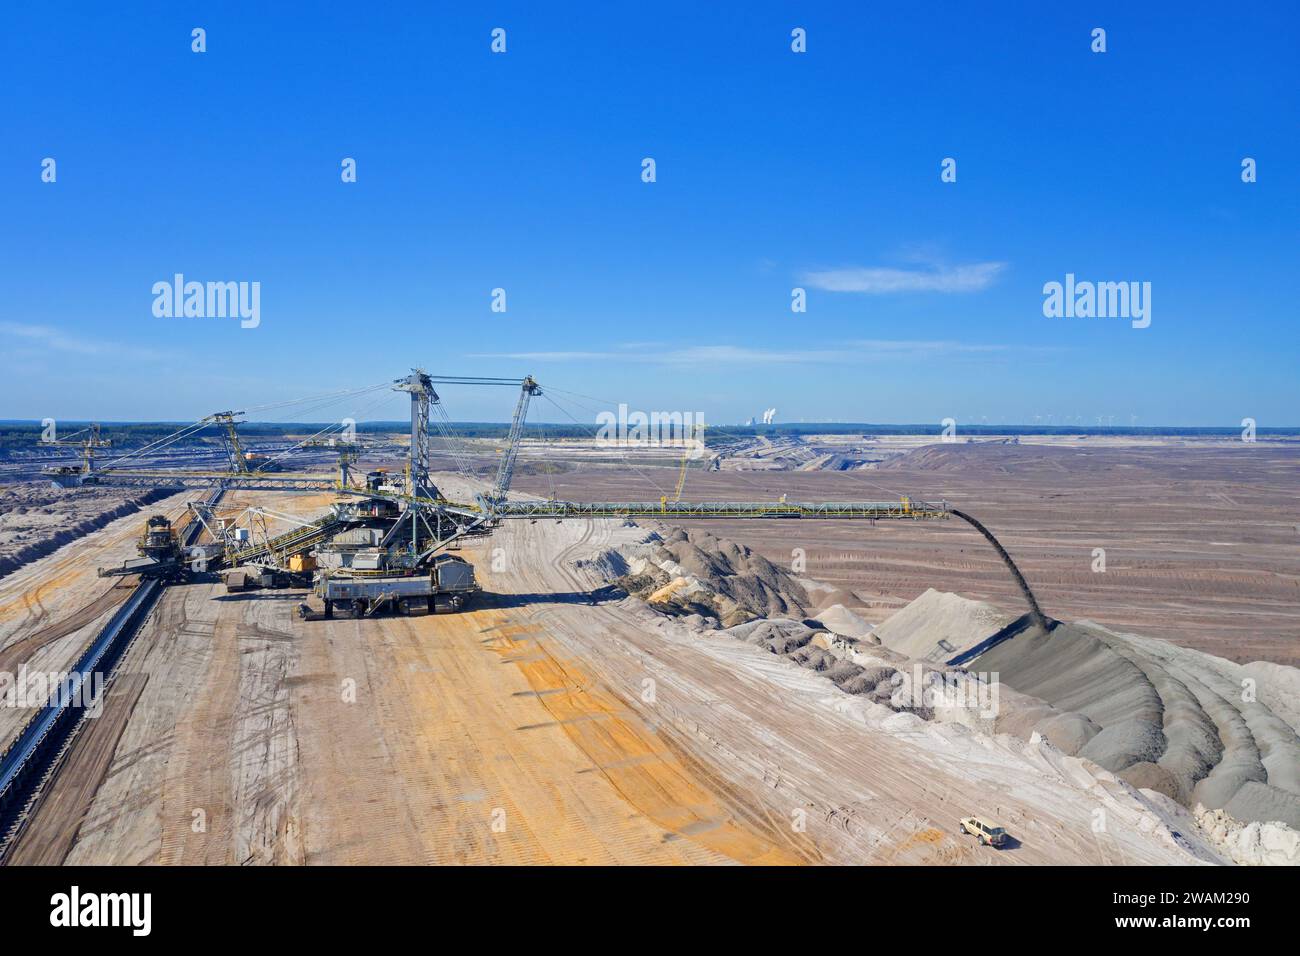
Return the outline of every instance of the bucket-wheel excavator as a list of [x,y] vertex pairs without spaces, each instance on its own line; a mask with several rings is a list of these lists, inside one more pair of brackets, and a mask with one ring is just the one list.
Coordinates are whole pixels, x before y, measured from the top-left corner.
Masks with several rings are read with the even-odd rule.
[[[132,453],[84,478],[103,484],[336,492],[348,497],[312,522],[258,508],[247,509],[247,527],[217,517],[208,503],[190,503],[196,517],[217,545],[206,566],[223,574],[231,590],[309,584],[324,617],[338,609],[364,616],[389,610],[416,614],[460,609],[479,591],[472,565],[448,551],[466,536],[488,534],[500,521],[518,519],[612,518],[862,520],[944,520],[952,513],[946,502],[930,503],[908,497],[887,501],[804,502],[776,501],[683,502],[685,459],[673,494],[654,501],[511,500],[509,493],[532,399],[544,393],[535,379],[436,376],[418,368],[384,386],[410,395],[410,446],[403,475],[369,472],[361,483],[353,482],[349,466],[358,460],[356,440],[314,435],[299,444],[303,447],[330,447],[341,452],[339,478],[286,471],[273,474],[251,467],[235,432],[235,412],[217,413],[145,447],[163,447],[214,423],[223,428],[232,466],[227,472],[148,470],[131,461]],[[512,386],[520,391],[492,487],[467,502],[452,501],[437,488],[430,475],[430,424],[450,441],[453,429],[435,385]],[[287,521],[294,527],[274,536],[267,533],[268,519]],[[682,438],[687,443],[704,441],[699,431]]]

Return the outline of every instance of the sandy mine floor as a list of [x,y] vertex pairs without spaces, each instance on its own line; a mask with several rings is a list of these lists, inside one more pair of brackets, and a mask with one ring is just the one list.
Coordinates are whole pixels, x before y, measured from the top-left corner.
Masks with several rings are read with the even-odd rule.
[[[520,523],[508,525],[466,551],[490,595],[467,613],[432,617],[302,622],[292,612],[301,595],[286,591],[227,594],[215,583],[170,587],[118,670],[103,716],[92,722],[11,855],[14,863],[875,863],[1167,863],[1209,858],[1200,847],[1176,843],[1165,820],[1108,775],[1032,747],[931,728],[873,729],[824,678],[727,637],[702,637],[628,599],[592,607],[586,596],[598,582],[573,568],[573,560],[597,554],[622,531],[617,522]],[[102,595],[102,582],[56,564],[31,579],[51,620],[73,613]],[[994,815],[1010,828],[1020,845],[1000,852],[982,849],[956,831],[959,815]],[[93,568],[130,543],[133,521],[77,558]],[[309,512],[325,502],[266,495],[271,507]],[[30,606],[12,612],[29,634]],[[1110,822],[1101,834],[1092,825],[1100,807]]]

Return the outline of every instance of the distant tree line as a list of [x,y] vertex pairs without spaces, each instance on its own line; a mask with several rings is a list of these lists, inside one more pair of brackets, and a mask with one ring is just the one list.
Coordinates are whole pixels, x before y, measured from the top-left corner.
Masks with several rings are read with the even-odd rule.
[[[705,443],[714,446],[738,439],[758,437],[776,438],[815,435],[941,435],[943,426],[934,424],[810,423],[784,423],[767,425],[728,425],[706,426]],[[1048,436],[1053,435],[1239,437],[1241,429],[1235,427],[991,425],[959,423],[957,435],[961,438],[980,436]],[[114,448],[131,449],[162,439],[185,427],[189,423],[101,422],[101,437],[111,440]],[[240,436],[264,440],[299,438],[335,426],[339,423],[283,423],[251,422],[238,425]],[[0,421],[0,450],[37,449],[43,426],[36,421]],[[600,426],[571,423],[529,423],[524,434],[529,439],[594,439]],[[509,436],[509,424],[493,422],[454,423],[455,434],[466,438],[499,439]],[[408,421],[357,423],[356,430],[359,435],[405,435],[410,431]],[[184,443],[193,444],[221,440],[225,430],[213,424],[193,434]],[[1257,436],[1300,436],[1300,427],[1258,427]],[[88,426],[89,422],[59,421],[57,435],[64,438]]]

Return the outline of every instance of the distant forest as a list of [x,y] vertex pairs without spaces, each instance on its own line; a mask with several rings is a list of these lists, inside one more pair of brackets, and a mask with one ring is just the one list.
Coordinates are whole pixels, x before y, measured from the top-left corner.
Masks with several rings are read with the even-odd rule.
[[[771,438],[807,435],[941,435],[942,425],[933,424],[807,423],[779,423],[768,425],[728,425],[706,426],[705,441],[709,446],[760,435]],[[1230,437],[1241,435],[1240,427],[1188,427],[1154,426],[1146,427],[987,425],[958,423],[959,436],[1031,436],[1056,435]],[[101,422],[101,437],[111,440],[114,448],[136,448],[172,434],[188,423],[117,423]],[[273,423],[252,422],[239,424],[239,434],[248,438],[270,440],[300,437],[329,428],[331,423]],[[42,427],[38,421],[0,421],[0,451],[37,450]],[[531,423],[526,426],[526,437],[553,439],[594,438],[599,426],[568,423]],[[493,439],[506,437],[510,426],[504,423],[454,423],[455,433],[460,437]],[[408,421],[358,423],[357,434],[377,436],[408,433]],[[187,439],[187,443],[220,441],[223,433],[217,426],[208,426]],[[1257,436],[1300,436],[1300,427],[1258,427]],[[88,426],[89,422],[59,422],[59,436],[64,438]]]

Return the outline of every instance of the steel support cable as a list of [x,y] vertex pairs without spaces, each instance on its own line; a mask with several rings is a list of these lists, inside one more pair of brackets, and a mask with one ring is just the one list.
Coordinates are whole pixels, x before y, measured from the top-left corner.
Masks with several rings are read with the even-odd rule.
[[[477,479],[471,460],[471,453],[456,435],[454,426],[441,401],[432,405],[438,419],[435,424],[444,439],[444,446],[453,459],[458,473],[471,483]],[[431,375],[430,380],[437,384],[498,385],[521,386],[525,379],[476,376]]]
[[180,429],[153,441],[138,449],[127,452],[110,464],[162,450],[180,440],[189,437],[213,424],[210,420],[204,419],[185,426]]
[[459,447],[455,443],[452,424],[441,401],[431,406],[432,413],[431,419],[437,434],[442,440],[442,447],[453,460],[453,464],[459,474],[463,477],[469,478],[470,472],[469,466]]
[[[308,444],[331,432],[337,431],[341,432],[348,426],[342,421],[333,422],[275,456],[268,459],[267,463],[257,470],[262,471],[271,464],[298,450],[308,447]],[[364,406],[355,414],[358,418],[389,399],[387,395],[381,395],[375,400]]]
[[459,475],[472,483],[475,479],[468,458],[464,455],[462,449],[457,446],[454,436],[454,427],[441,401],[430,406],[436,410],[434,420],[435,426],[444,439],[444,446],[451,456]]
[[524,380],[516,378],[504,378],[473,376],[430,375],[430,380],[437,384],[470,384],[493,385],[508,385],[521,386]]
[[[353,401],[376,391],[385,386],[370,386],[364,389],[355,390],[345,395],[338,395],[326,397],[318,401],[310,400],[303,401],[315,401],[311,406],[298,409],[293,413],[293,417],[299,419],[299,423],[312,424],[309,420],[325,409],[347,401]],[[265,419],[264,421],[282,425],[293,424],[283,418],[277,419]],[[322,433],[333,427],[341,428],[345,426],[341,420],[320,429]],[[286,451],[293,451],[292,446]]]
[[[653,487],[662,497],[665,493],[658,483],[649,478],[641,469],[628,459],[626,448],[620,447],[620,454],[623,464],[635,471]],[[542,397],[546,399],[559,410],[577,424],[582,425],[575,417],[557,403],[547,392],[543,390]]]
[[66,434],[60,438],[56,436],[56,440],[59,442],[67,442],[86,432],[91,431],[91,427],[89,426],[68,434]]
[[[340,431],[346,428],[346,422],[332,422],[306,438],[290,446],[279,453],[268,458],[267,462],[255,469],[253,473],[264,473],[269,466],[306,447],[311,442],[325,434],[336,430]],[[303,414],[308,414],[331,405],[336,405],[340,402],[358,398],[387,387],[386,383],[349,391],[347,394],[336,393],[330,396],[324,401],[309,409],[304,410]],[[388,399],[386,393],[363,407],[359,415],[370,410]]]
[[580,398],[600,403],[605,406],[619,404],[609,399],[602,398],[569,391],[552,386],[546,385],[542,385],[545,390],[551,392],[556,392],[576,398]]
[[[199,423],[169,437],[163,444],[154,443],[156,447],[148,448],[149,455],[154,455],[185,439],[192,438],[205,428],[216,423],[210,422]],[[134,454],[139,460],[140,466],[145,464],[143,454],[147,450],[142,448]],[[129,455],[104,466],[105,469],[116,467],[119,463],[133,456]],[[223,432],[222,437],[227,447],[230,446],[226,436]]]
[[[303,406],[294,412],[294,417],[301,421],[305,421],[323,410],[377,391],[385,390],[387,386],[372,386],[368,388],[344,395],[322,397],[317,399],[304,400]],[[280,421],[285,422],[283,416]],[[387,398],[387,393],[382,397]]]
[[383,388],[387,388],[392,384],[388,382],[381,383],[364,386],[295,399],[249,407],[244,411],[249,412],[256,412],[308,403],[335,396],[346,397],[350,395],[361,394]]
[[[544,453],[537,456],[541,461],[544,473],[547,479],[549,498],[553,502],[556,498],[551,457]],[[534,426],[537,430],[539,445],[542,449],[546,449],[547,437],[544,427],[539,423]],[[522,446],[523,430],[521,427],[520,440]],[[508,496],[508,489],[507,494],[503,495],[503,499]]]
[[[205,417],[123,455],[103,467],[112,467],[131,458],[138,458],[148,453],[160,451],[185,438],[192,437],[195,432],[214,424],[210,415]],[[309,398],[257,406],[245,411],[254,411],[297,404],[313,400]],[[387,382],[380,385],[368,386],[361,389],[348,390],[347,394],[362,393],[386,386]]]
[[[116,459],[103,467],[113,467],[131,458],[139,458],[148,453],[156,453],[186,438],[192,437],[196,432],[216,423],[212,420],[212,416],[205,417],[151,442]],[[300,399],[289,402],[275,403],[269,405],[257,406],[249,410],[256,410],[302,403],[312,399]],[[365,392],[382,386],[368,386],[351,392]]]
[[[555,500],[556,496],[553,470],[550,456],[542,455],[542,464],[547,477],[548,486],[548,490],[551,500]],[[543,449],[547,447],[545,429],[539,425],[541,437],[541,446]]]
[[139,459],[147,453],[152,454],[160,451],[185,438],[190,437],[214,423],[206,418],[185,426],[178,430],[153,441],[140,448],[125,453],[102,466],[105,469],[113,468],[133,458]]
[[[208,427],[216,424],[210,415],[176,431],[117,458],[103,466],[106,469],[117,468],[134,458],[141,463],[146,455],[154,455],[185,439],[192,438],[199,432]],[[387,386],[380,385],[351,390],[347,394],[362,394]],[[309,399],[292,402],[278,403],[278,407],[300,403]],[[325,404],[331,404],[348,396],[344,395]],[[277,407],[276,405],[258,407],[260,408]]]
[[[661,497],[665,495],[663,488],[630,460],[625,447],[619,446],[620,450],[620,457],[623,464],[635,471],[639,475],[659,493]],[[578,425],[584,425],[562,407],[552,398],[543,393],[543,397],[547,397],[549,401]],[[604,400],[587,396],[582,396],[599,402]],[[600,409],[597,411],[607,411],[607,409]],[[592,410],[591,406],[587,406],[588,410]],[[565,394],[579,394],[565,392]],[[565,390],[554,390],[563,392]]]

